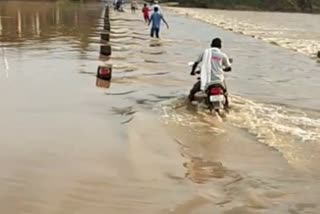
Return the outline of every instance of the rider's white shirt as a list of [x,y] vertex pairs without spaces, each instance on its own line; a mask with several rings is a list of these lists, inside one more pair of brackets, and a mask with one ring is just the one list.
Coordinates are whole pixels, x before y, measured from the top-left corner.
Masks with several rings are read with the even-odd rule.
[[198,63],[202,62],[201,71],[201,89],[204,90],[209,83],[210,85],[210,82],[219,82],[223,83],[224,81],[224,73],[223,68],[226,67],[231,67],[231,64],[226,54],[222,52],[219,48],[208,48],[201,54],[197,61]]

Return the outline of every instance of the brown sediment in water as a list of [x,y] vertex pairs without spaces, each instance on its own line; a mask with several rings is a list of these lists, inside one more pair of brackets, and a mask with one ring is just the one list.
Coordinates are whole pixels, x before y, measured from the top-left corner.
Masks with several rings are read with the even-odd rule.
[[[194,45],[192,38],[181,38],[180,32],[186,32],[197,27],[198,31],[193,33],[207,34],[200,31],[207,28],[189,23],[184,19],[168,14],[168,18],[177,31],[162,31],[163,37],[173,42],[162,42],[162,47],[149,45],[159,41],[149,41],[146,27],[133,22],[115,22],[113,26],[117,28],[117,24],[130,34],[133,27],[145,39],[129,38],[138,44],[113,53],[112,57],[98,59],[99,46],[95,42],[100,38],[101,29],[90,28],[101,21],[102,8],[100,4],[85,4],[86,8],[76,4],[67,10],[54,3],[37,5],[20,1],[17,7],[0,1],[0,7],[11,7],[7,15],[18,18],[18,11],[35,10],[28,21],[21,19],[21,34],[19,38],[11,37],[12,29],[7,27],[12,21],[2,19],[2,28],[1,42],[5,43],[6,53],[10,67],[8,79],[1,73],[0,95],[1,99],[0,111],[1,141],[0,162],[1,171],[0,182],[0,199],[1,211],[5,213],[18,213],[23,211],[34,214],[41,213],[130,213],[221,213],[294,212],[317,213],[319,197],[316,181],[291,167],[280,153],[259,142],[255,136],[240,128],[236,128],[230,124],[237,115],[230,114],[230,123],[221,121],[208,115],[186,109],[185,95],[195,78],[189,79],[184,60],[193,58],[207,44],[202,41]],[[113,64],[113,77],[110,84],[97,82],[95,75],[97,65]],[[234,36],[241,51],[236,59],[244,64],[241,57],[248,59],[244,48],[256,50],[247,44],[241,45],[242,38]],[[139,14],[111,13],[111,17],[136,20]],[[251,115],[253,120],[246,116],[243,121],[255,122],[260,120]],[[125,44],[123,40],[114,40],[120,48]],[[164,63],[145,63],[144,59],[160,61]],[[248,76],[239,68],[240,76],[248,77],[251,71],[247,70]],[[263,74],[273,75],[271,70],[265,73],[264,67],[259,67]],[[276,57],[286,58],[285,53],[281,52]],[[175,105],[174,111],[167,110],[171,105]],[[257,54],[258,61],[264,64],[262,58]],[[161,112],[155,112],[152,108],[160,108]],[[48,12],[40,11],[48,6]],[[247,112],[240,108],[239,114]],[[197,35],[197,39],[208,39]],[[233,100],[234,104],[245,105]],[[271,51],[262,45],[264,51]],[[37,9],[41,18],[37,19]],[[255,68],[250,61],[246,63]],[[176,55],[181,52],[181,59]],[[306,61],[302,66],[309,66]],[[174,99],[181,95],[181,100]],[[304,187],[310,189],[306,193]]]

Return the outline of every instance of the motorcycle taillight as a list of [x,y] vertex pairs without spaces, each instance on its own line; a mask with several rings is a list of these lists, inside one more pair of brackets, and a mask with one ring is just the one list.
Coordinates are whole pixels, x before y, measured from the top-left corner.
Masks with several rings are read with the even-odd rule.
[[222,95],[223,93],[223,92],[222,88],[218,87],[214,87],[210,89],[210,94],[213,95]]

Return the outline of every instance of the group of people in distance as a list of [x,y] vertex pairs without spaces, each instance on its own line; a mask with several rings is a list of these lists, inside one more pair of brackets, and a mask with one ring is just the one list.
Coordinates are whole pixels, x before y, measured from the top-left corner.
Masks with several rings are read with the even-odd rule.
[[122,12],[123,12],[123,6],[122,8],[123,4],[123,0],[113,0],[114,11],[115,10]]
[[[149,27],[151,24],[150,36],[153,37],[159,38],[161,22],[163,21],[166,25],[168,29],[170,27],[164,18],[163,13],[159,4],[158,1],[155,0],[151,5],[149,8],[147,4],[144,4],[144,6],[142,9],[143,17],[145,21],[148,25]],[[123,0],[113,0],[113,3],[114,9],[120,12],[124,12],[123,7]],[[131,4],[131,12],[134,13],[138,9],[137,2],[136,0],[130,0]]]
[[[154,1],[150,9],[147,5],[148,4],[144,4],[144,6],[142,9],[143,16],[146,23],[148,23],[149,27],[151,24],[151,29],[150,36],[153,37],[159,38],[159,37],[161,22],[162,20],[166,25],[168,29],[170,27],[164,18],[163,13],[160,6],[157,1]],[[149,15],[150,13],[151,11],[151,16]]]

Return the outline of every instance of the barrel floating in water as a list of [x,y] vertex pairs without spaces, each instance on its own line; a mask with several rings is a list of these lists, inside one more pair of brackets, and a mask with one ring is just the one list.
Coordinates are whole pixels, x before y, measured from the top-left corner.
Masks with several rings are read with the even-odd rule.
[[101,79],[110,81],[112,77],[112,66],[98,66],[97,73],[97,77]]
[[101,40],[108,41],[110,41],[110,34],[108,33],[101,33]]
[[108,56],[111,55],[111,46],[109,45],[101,45],[100,48],[100,54]]
[[107,22],[104,26],[104,30],[110,31],[111,27],[110,29],[110,24],[108,23]]
[[105,18],[109,18],[109,7],[108,4],[105,8]]
[[109,17],[105,17],[104,20],[103,18],[104,24],[110,24],[110,20]]

